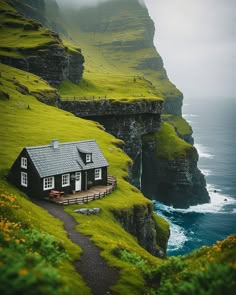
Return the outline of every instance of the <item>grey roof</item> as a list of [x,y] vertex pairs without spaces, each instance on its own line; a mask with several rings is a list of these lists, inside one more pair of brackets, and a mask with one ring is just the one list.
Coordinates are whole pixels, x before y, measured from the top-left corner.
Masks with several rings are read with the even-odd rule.
[[[27,147],[25,148],[34,164],[41,178],[56,175],[72,172],[91,169],[108,166],[108,163],[105,158],[95,140],[89,140],[85,141],[64,143],[59,144],[58,148],[53,148],[52,145],[33,147]],[[80,156],[79,151],[86,151],[86,153],[92,153],[92,162],[85,164]]]

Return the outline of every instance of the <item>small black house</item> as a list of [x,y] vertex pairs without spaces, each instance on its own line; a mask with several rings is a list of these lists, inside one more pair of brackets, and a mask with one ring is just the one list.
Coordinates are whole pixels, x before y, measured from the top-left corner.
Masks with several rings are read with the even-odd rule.
[[91,140],[76,142],[63,143],[59,144],[58,140],[53,140],[51,145],[24,148],[14,163],[9,174],[9,180],[28,195],[36,197],[43,197],[48,196],[51,190],[64,191],[65,194],[69,194],[76,191],[86,190],[92,186],[97,185],[107,185],[107,171],[108,163],[105,158],[95,140]]

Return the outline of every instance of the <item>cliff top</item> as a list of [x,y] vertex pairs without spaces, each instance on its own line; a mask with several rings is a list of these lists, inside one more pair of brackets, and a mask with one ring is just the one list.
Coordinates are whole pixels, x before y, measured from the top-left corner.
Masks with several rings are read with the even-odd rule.
[[155,133],[144,136],[144,141],[150,141],[154,140],[156,142],[157,146],[156,153],[158,158],[170,160],[173,160],[181,158],[185,158],[188,151],[192,149],[195,149],[192,145],[187,143],[183,140],[179,138],[175,131],[174,127],[170,124],[166,122],[163,122],[160,131]]
[[143,77],[135,76],[128,76],[116,74],[109,74],[105,75],[101,73],[89,72],[85,72],[84,77],[80,84],[75,84],[69,81],[63,82],[58,88],[58,90],[64,100],[70,99],[75,100],[81,100],[108,99],[112,99],[124,101],[143,100],[147,99],[158,100],[162,100],[158,95],[155,86],[151,82],[147,80]]

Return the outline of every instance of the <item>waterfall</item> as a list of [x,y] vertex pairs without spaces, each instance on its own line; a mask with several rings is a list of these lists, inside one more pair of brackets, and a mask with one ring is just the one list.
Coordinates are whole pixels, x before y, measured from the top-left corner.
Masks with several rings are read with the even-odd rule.
[[141,147],[140,158],[140,164],[139,179],[139,188],[141,192],[142,190],[142,172],[143,164],[142,161],[143,161],[142,157],[143,159],[142,154],[142,149]]

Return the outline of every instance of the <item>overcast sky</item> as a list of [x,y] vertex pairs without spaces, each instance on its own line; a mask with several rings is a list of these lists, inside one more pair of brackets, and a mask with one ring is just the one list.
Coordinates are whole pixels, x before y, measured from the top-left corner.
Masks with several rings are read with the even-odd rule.
[[157,49],[163,58],[169,77],[186,96],[235,96],[236,88],[236,77],[235,73],[236,65],[236,0],[145,0],[147,6],[150,14],[155,22],[156,30],[155,42]]

